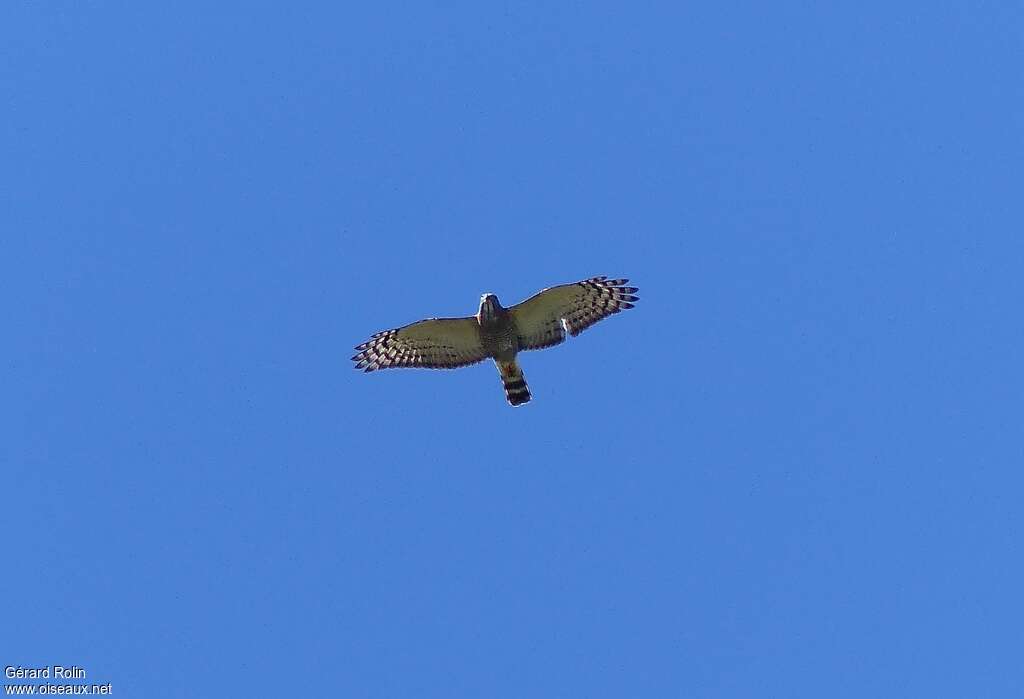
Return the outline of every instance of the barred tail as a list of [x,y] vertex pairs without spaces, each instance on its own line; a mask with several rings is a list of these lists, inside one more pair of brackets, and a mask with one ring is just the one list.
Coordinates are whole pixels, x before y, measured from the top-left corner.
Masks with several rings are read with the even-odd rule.
[[531,400],[531,396],[521,369],[516,361],[512,360],[511,362],[497,362],[505,390],[507,399],[510,405],[517,406],[527,403]]

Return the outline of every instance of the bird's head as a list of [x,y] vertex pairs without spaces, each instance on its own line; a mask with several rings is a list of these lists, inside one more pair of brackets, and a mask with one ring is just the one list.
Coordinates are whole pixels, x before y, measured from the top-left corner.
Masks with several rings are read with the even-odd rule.
[[500,304],[496,295],[492,293],[486,293],[481,296],[480,305],[478,313],[478,320],[482,322],[493,320],[502,309]]

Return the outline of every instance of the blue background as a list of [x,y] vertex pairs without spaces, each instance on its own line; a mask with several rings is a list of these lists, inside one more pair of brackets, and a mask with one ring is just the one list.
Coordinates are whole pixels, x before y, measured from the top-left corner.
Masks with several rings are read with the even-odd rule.
[[[625,696],[1013,696],[1022,693],[1022,323],[1023,9],[1010,2],[821,3],[682,3],[202,4],[6,2],[0,11],[2,384],[3,604],[0,665],[78,665],[122,696],[566,697]],[[599,274],[628,277],[641,288],[641,303],[560,347],[520,357],[535,400],[511,410],[490,363],[452,372],[353,372],[349,356],[372,332],[435,315],[471,315],[485,290],[510,305],[545,287]]]

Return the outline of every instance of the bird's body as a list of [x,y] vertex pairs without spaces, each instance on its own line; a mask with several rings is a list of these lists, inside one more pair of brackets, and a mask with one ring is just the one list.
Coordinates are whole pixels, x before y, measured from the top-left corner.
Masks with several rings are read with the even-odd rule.
[[515,321],[508,309],[503,308],[494,294],[484,294],[481,299],[479,311],[476,317],[479,325],[479,331],[481,342],[489,357],[499,360],[512,361],[519,349],[518,332]]
[[519,350],[518,328],[511,313],[500,305],[496,295],[487,293],[482,296],[477,318],[481,343],[489,357],[493,359],[502,379],[508,402],[515,407],[530,401],[531,395],[525,382],[525,378],[516,361],[516,355]]
[[564,341],[566,331],[575,336],[597,321],[635,305],[637,287],[625,287],[626,279],[609,280],[605,277],[596,277],[579,282],[550,288],[511,308],[503,308],[494,294],[483,294],[477,315],[465,318],[431,318],[396,329],[378,333],[357,347],[358,353],[352,358],[356,363],[355,368],[367,371],[397,367],[453,368],[475,363],[487,358],[494,360],[504,385],[508,402],[514,406],[529,402],[531,395],[517,361],[518,351],[549,347]]

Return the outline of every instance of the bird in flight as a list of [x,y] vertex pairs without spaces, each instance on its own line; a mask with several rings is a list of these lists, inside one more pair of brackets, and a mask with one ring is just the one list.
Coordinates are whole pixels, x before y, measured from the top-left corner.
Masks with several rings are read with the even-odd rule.
[[518,351],[547,348],[564,342],[567,332],[574,337],[600,320],[635,305],[637,287],[625,286],[629,279],[608,279],[603,275],[578,282],[547,288],[523,302],[508,308],[501,306],[496,295],[489,293],[482,295],[477,315],[463,318],[430,318],[395,329],[379,332],[356,347],[355,368],[370,372],[378,369],[408,367],[450,369],[474,364],[492,358],[501,376],[508,402],[515,407],[531,401],[531,395],[517,360]]

